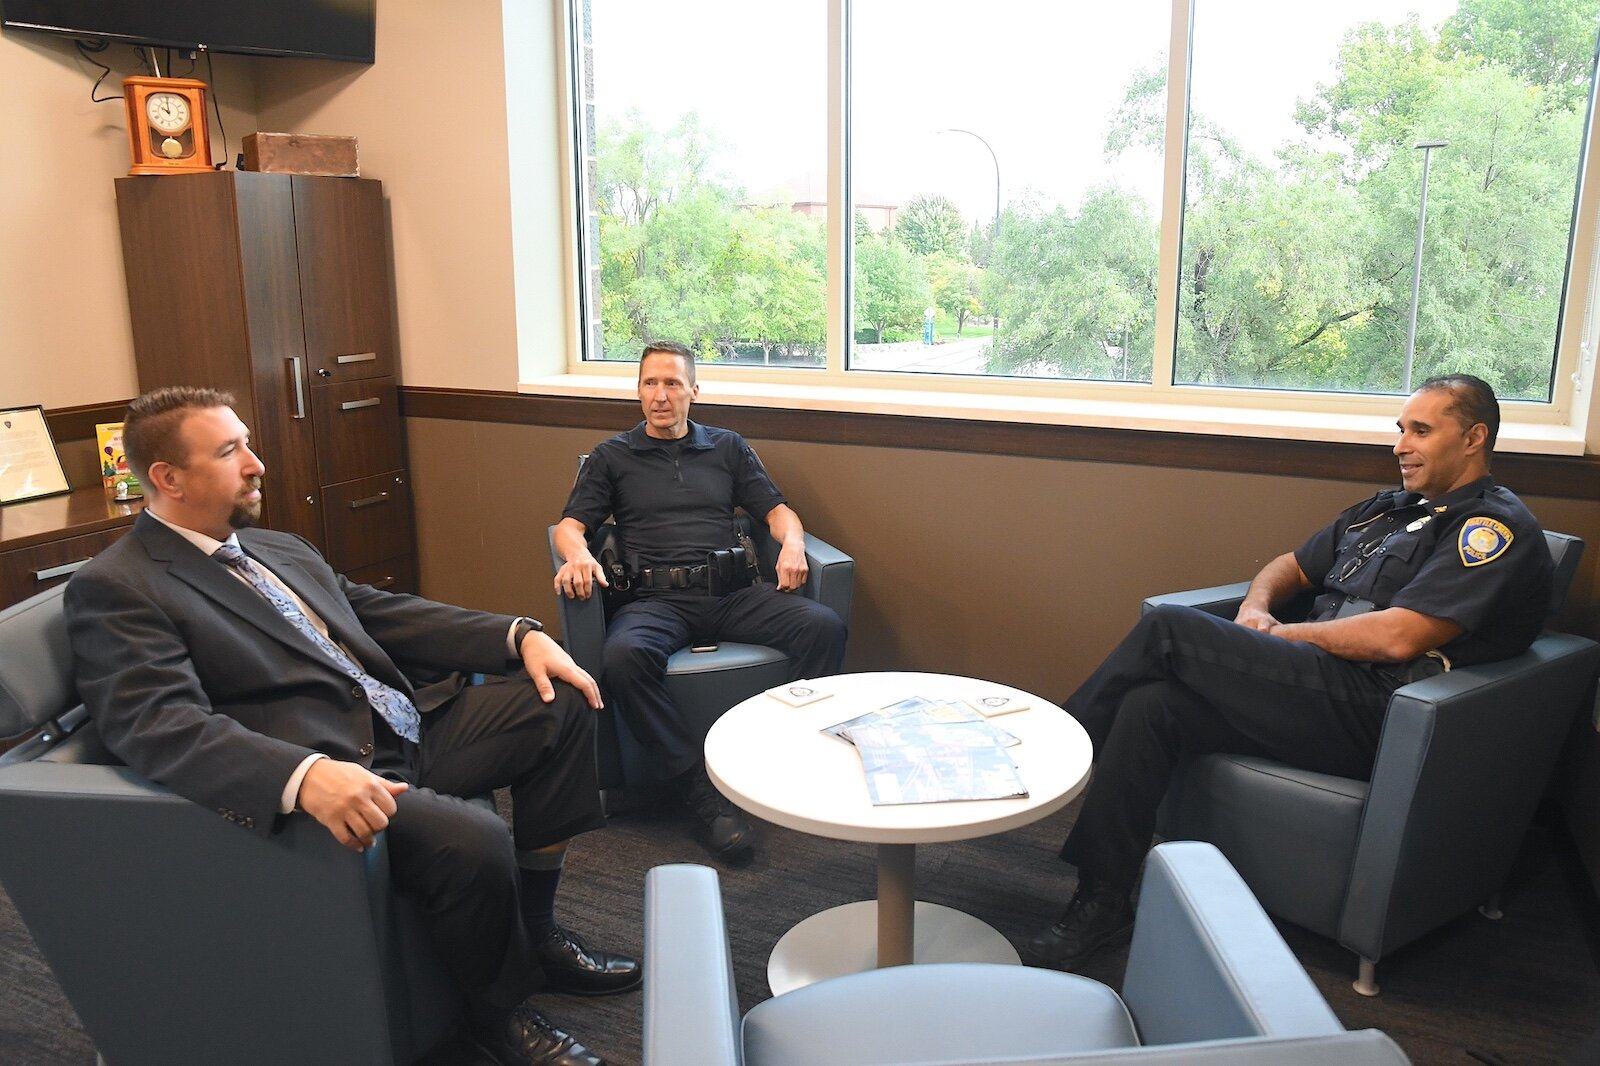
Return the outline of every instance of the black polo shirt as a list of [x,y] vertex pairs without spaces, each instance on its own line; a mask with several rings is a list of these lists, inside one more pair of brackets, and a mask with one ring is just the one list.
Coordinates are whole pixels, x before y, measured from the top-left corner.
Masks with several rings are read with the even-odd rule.
[[624,563],[631,573],[645,566],[691,566],[705,563],[706,552],[734,547],[734,509],[739,506],[759,521],[785,500],[746,441],[735,432],[689,422],[689,434],[677,441],[664,441],[648,435],[643,420],[635,428],[598,444],[582,467],[563,511],[563,517],[578,520],[590,534],[612,516],[623,544]]
[[1550,606],[1553,565],[1541,525],[1514,494],[1486,477],[1432,500],[1401,490],[1384,491],[1352,507],[1306,541],[1295,553],[1298,564],[1320,593],[1309,620],[1332,618],[1342,601],[1352,595],[1381,607],[1397,606],[1457,623],[1465,632],[1440,650],[1458,666],[1506,658],[1525,650],[1540,631]]

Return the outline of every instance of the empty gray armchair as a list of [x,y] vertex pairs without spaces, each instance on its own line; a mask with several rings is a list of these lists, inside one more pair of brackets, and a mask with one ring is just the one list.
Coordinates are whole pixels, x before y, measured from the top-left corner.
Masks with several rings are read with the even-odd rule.
[[643,1066],[816,1066],[935,1066],[939,1064],[1021,1064],[1200,1063],[1395,1064],[1409,1061],[1380,1031],[1345,1031],[1234,870],[1214,847],[1193,841],[1157,846],[1146,865],[1122,997],[1090,978],[1047,970],[991,964],[922,964],[874,970],[827,980],[763,1001],[740,1021],[717,875],[706,866],[658,866],[646,876]]
[[[1370,782],[1300,770],[1265,758],[1213,753],[1182,761],[1162,807],[1157,832],[1166,838],[1213,841],[1228,857],[1270,913],[1334,939],[1360,957],[1356,991],[1375,995],[1377,960],[1495,896],[1503,885],[1575,717],[1591,700],[1600,659],[1600,645],[1573,635],[1545,633],[1522,655],[1498,662],[1464,667],[1396,689],[1388,708]],[[1244,583],[1150,598],[1143,605],[1183,604],[1231,619],[1248,586]],[[1584,546],[1576,537],[1546,532],[1556,567],[1552,613],[1559,608]]]
[[340,847],[325,829],[304,815],[290,815],[284,830],[268,839],[228,824],[216,814],[143,779],[106,752],[76,698],[60,586],[0,612],[0,737],[44,730],[0,758],[0,880],[101,1055],[112,1064],[203,1062],[273,1066],[294,1062],[410,1063],[451,1028],[459,1007],[411,906],[390,893],[384,838],[361,855]]
[[[667,686],[676,707],[688,715],[702,737],[721,714],[741,701],[790,679],[791,659],[776,648],[722,641],[715,651],[695,653],[686,647],[668,657]],[[607,707],[596,722],[596,741],[600,788],[610,789],[655,783],[663,779],[652,758],[617,715]],[[854,559],[809,532],[805,537],[809,576],[801,594],[827,605],[848,625],[853,593]],[[607,617],[603,597],[597,594],[586,600],[557,596],[563,642],[578,665],[598,680],[601,676]],[[763,524],[740,513],[737,520],[755,546],[764,579],[773,580],[779,548]],[[616,527],[608,522],[589,536],[590,549],[597,559],[615,545]],[[553,572],[564,562],[555,549],[553,525],[548,532]]]

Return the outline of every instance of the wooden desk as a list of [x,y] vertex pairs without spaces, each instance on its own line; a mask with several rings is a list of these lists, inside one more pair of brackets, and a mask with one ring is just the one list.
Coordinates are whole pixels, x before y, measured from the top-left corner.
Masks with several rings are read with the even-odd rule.
[[143,506],[142,500],[119,502],[112,499],[103,487],[97,484],[66,494],[0,506],[0,610],[67,579],[81,564],[124,535]]

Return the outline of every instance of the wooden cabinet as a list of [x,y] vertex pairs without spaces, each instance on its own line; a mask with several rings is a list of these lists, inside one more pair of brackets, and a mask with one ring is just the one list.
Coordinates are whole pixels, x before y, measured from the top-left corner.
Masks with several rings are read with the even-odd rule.
[[83,564],[128,531],[143,503],[112,500],[99,483],[64,495],[0,506],[0,610],[65,581]]
[[382,185],[372,180],[278,174],[224,173],[120,178],[115,182],[140,390],[173,383],[228,389],[252,434],[252,445],[265,464],[263,525],[301,535],[321,547],[334,568],[352,575],[376,568],[396,591],[416,590],[414,528],[399,417],[392,300]]

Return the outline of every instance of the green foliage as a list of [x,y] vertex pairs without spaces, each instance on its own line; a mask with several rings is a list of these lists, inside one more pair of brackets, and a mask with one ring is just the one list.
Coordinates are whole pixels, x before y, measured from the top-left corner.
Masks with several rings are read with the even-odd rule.
[[982,313],[983,307],[979,295],[983,272],[967,261],[954,255],[934,254],[925,258],[925,265],[933,296],[934,306],[955,320],[957,336],[962,334],[968,317]]
[[894,236],[913,253],[922,256],[937,254],[958,255],[963,254],[966,241],[966,229],[959,210],[952,201],[943,196],[920,194],[909,199],[897,216],[894,229]]
[[890,330],[911,331],[920,328],[924,312],[932,297],[926,272],[921,260],[903,245],[888,235],[868,234],[865,238],[856,240],[854,258],[854,315],[857,325],[872,328],[879,343]]
[[1457,11],[1442,27],[1440,44],[1442,54],[1472,56],[1502,65],[1521,81],[1544,87],[1553,109],[1578,110],[1584,105],[1596,39],[1596,11],[1591,0],[1462,0]]
[[632,356],[644,337],[681,339],[715,359],[781,356],[787,361],[819,362],[825,339],[826,244],[823,223],[780,208],[764,209],[741,206],[741,191],[708,175],[708,141],[692,113],[664,134],[631,113],[626,124],[601,130],[597,146],[599,256],[601,271],[600,313],[604,348]]
[[1006,211],[990,269],[983,280],[983,300],[1003,324],[990,351],[989,372],[1149,381],[1151,364],[1159,229],[1139,197],[1111,188],[1091,190],[1075,215],[1060,207],[1046,211],[1030,204]]
[[[1509,397],[1545,399],[1549,383],[1600,0],[1465,0],[1436,32],[1412,17],[1354,27],[1342,42],[1333,79],[1294,108],[1303,138],[1281,146],[1272,160],[1252,158],[1224,127],[1202,113],[1190,117],[1178,305],[1176,378],[1186,383],[1382,392],[1401,389],[1423,160],[1417,141],[1448,140],[1432,154],[1413,378],[1450,370],[1477,372]],[[977,314],[996,322],[987,370],[997,373],[1149,381],[1153,362],[1160,226],[1139,195],[1110,186],[1091,189],[1075,207],[1012,202],[1000,223],[966,221],[943,195],[921,194],[904,204],[892,233],[874,233],[860,211],[853,218],[855,325],[869,342],[919,334],[925,307],[934,306],[961,332]],[[719,358],[820,362],[825,339],[826,238],[823,223],[780,208],[754,209],[742,189],[713,172],[716,144],[692,113],[665,131],[632,116],[599,132],[596,163],[601,325],[606,349],[632,352],[646,335],[680,338]],[[1161,67],[1136,73],[1106,131],[1106,153],[1164,147],[1168,73]]]

